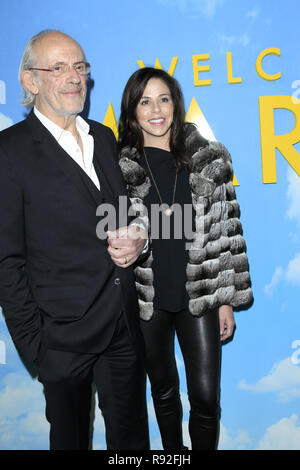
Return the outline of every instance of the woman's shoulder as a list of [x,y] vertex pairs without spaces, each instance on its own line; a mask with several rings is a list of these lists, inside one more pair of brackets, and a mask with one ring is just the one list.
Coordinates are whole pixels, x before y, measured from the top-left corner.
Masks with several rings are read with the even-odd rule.
[[230,153],[228,151],[226,147],[219,141],[212,141],[204,138],[194,124],[190,123],[186,123],[185,127],[186,137],[186,147],[192,162],[192,166],[191,173],[199,173],[204,177],[213,181],[218,184],[232,180],[233,173]]
[[200,148],[202,148],[206,147],[209,143],[207,139],[203,137],[197,126],[193,123],[189,122],[185,122],[183,126],[183,133],[187,155],[191,158],[195,152]]

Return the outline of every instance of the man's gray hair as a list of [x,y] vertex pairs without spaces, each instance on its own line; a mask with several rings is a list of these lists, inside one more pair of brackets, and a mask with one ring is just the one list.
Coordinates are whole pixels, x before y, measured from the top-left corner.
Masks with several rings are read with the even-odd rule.
[[20,63],[18,76],[22,89],[23,94],[23,98],[20,102],[26,107],[30,108],[34,106],[35,100],[35,95],[25,88],[22,83],[22,73],[27,70],[28,70],[32,67],[36,66],[36,58],[33,49],[36,42],[44,36],[55,30],[43,30],[31,38],[28,42],[26,46]]
[[[22,89],[23,94],[23,98],[20,102],[26,107],[30,108],[34,106],[36,96],[24,87],[22,83],[22,74],[24,71],[36,66],[36,58],[34,52],[34,47],[35,43],[43,37],[50,33],[54,32],[55,33],[59,33],[68,36],[68,35],[58,30],[47,29],[41,31],[30,39],[27,44],[24,51],[19,68],[19,72],[18,76]],[[38,73],[35,71],[33,71],[37,78],[38,80]]]

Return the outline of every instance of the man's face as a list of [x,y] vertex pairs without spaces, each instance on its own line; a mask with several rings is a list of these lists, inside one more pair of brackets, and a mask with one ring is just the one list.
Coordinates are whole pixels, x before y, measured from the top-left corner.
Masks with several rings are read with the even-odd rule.
[[86,75],[79,75],[71,65],[85,60],[83,52],[79,45],[69,37],[59,33],[51,33],[45,36],[35,45],[34,52],[36,59],[35,67],[40,68],[50,68],[59,63],[64,63],[69,65],[69,71],[63,75],[58,77],[53,76],[53,72],[41,71],[36,72],[39,74],[37,84],[38,91],[36,96],[35,105],[41,113],[60,125],[63,119],[72,115],[76,115],[82,111],[84,105],[86,94]]

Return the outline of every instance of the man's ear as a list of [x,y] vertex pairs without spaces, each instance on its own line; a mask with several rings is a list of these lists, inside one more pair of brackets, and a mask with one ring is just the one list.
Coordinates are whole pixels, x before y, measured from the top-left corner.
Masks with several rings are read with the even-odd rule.
[[21,82],[24,88],[25,88],[33,94],[36,95],[38,94],[39,90],[37,76],[36,78],[32,72],[33,71],[26,70],[22,72],[21,77]]

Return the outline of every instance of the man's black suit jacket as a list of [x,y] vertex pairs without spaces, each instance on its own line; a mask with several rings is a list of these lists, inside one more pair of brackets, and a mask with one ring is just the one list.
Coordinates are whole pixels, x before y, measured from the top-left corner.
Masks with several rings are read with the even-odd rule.
[[106,347],[112,335],[116,321],[121,311],[125,312],[129,329],[134,342],[138,333],[138,306],[132,268],[121,269],[114,265],[107,252],[107,241],[96,237],[96,227],[100,219],[96,215],[97,206],[103,202],[113,204],[118,210],[118,197],[127,193],[118,164],[115,139],[110,129],[93,121],[88,121],[94,140],[94,165],[100,181],[100,192],[85,173],[60,146],[32,111],[25,120],[5,130],[0,133],[0,302],[9,331],[18,350],[27,359],[36,361],[41,343],[46,347],[59,350],[89,353],[100,352]]

